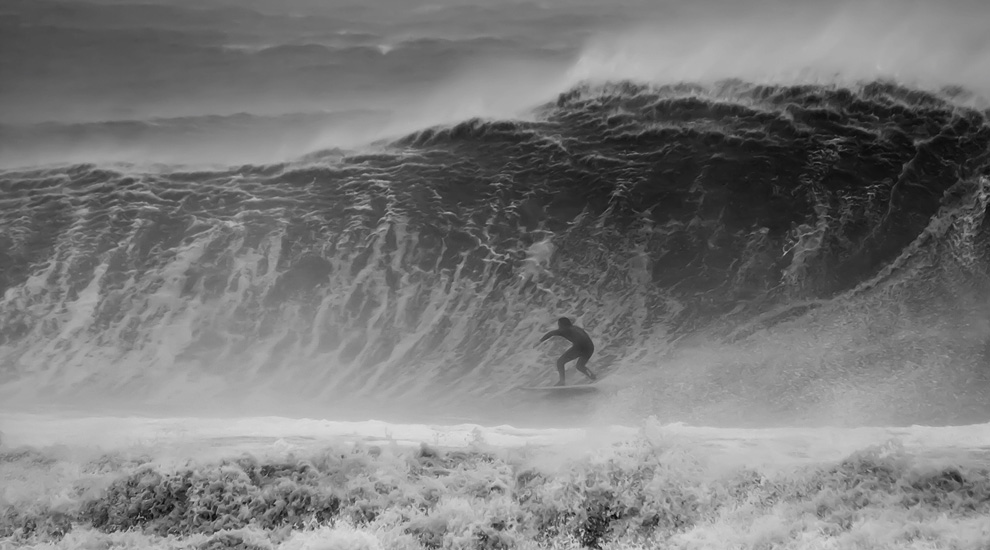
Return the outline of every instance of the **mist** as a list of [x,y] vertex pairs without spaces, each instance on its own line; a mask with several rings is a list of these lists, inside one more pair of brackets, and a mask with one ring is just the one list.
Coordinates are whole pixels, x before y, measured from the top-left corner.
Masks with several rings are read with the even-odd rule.
[[[70,16],[44,8],[45,2],[14,2],[6,7],[21,23],[5,30],[5,80],[0,86],[0,164],[8,166],[91,161],[209,165],[287,162],[324,149],[360,149],[434,125],[451,124],[474,117],[493,119],[532,119],[537,108],[579,83],[624,80],[662,84],[692,83],[709,84],[729,78],[761,83],[846,84],[885,78],[929,90],[946,90],[961,104],[983,105],[990,85],[990,48],[984,24],[987,9],[980,2],[874,2],[833,3],[658,3],[629,2],[609,8],[566,2],[489,4],[468,2],[413,5],[328,3],[217,2],[198,9],[187,3],[133,4],[124,2],[76,3]],[[154,31],[142,34],[131,30],[134,21],[146,16]]]

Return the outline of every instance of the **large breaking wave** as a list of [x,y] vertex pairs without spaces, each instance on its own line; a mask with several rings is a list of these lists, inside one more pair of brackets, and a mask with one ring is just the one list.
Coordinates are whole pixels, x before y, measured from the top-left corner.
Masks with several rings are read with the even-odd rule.
[[807,419],[856,410],[857,421],[903,422],[968,418],[986,412],[987,367],[987,169],[990,134],[986,112],[958,105],[952,89],[936,94],[878,81],[857,86],[768,86],[726,81],[710,86],[647,86],[623,82],[574,88],[540,109],[532,122],[476,119],[421,131],[365,152],[327,152],[294,163],[191,172],[88,165],[4,172],[0,178],[4,204],[0,219],[0,346],[0,394],[7,403],[135,404],[180,407],[205,403],[273,407],[427,402],[450,411],[508,403],[515,385],[549,378],[556,347],[535,348],[536,338],[563,314],[590,330],[600,349],[591,366],[624,381],[608,410],[714,421],[764,420],[783,411]]

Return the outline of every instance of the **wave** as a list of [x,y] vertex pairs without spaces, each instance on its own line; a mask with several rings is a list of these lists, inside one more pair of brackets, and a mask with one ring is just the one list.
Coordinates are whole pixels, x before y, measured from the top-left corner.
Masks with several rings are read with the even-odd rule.
[[[985,112],[959,106],[935,94],[876,81],[856,88],[832,86],[765,86],[730,80],[715,86],[649,86],[626,83],[578,87],[541,109],[535,121],[472,121],[414,133],[372,152],[299,163],[192,172],[122,172],[90,165],[4,173],[0,325],[4,397],[17,401],[102,402],[188,403],[203,398],[278,405],[290,394],[294,402],[325,406],[411,401],[458,408],[511,402],[511,387],[546,376],[554,351],[535,349],[535,339],[557,316],[568,315],[593,332],[600,350],[593,367],[654,391],[619,401],[709,421],[797,414],[804,419],[836,414],[838,402],[877,421],[957,418],[982,412],[985,293],[988,130]],[[852,386],[864,398],[880,384],[902,399],[853,407],[835,392]],[[921,387],[910,371],[945,373],[945,382]],[[854,339],[862,325],[883,329],[872,343]],[[674,355],[699,344],[720,357]],[[765,346],[773,338],[786,357],[769,358]],[[913,341],[929,343],[948,358],[937,359]],[[666,389],[650,386],[660,373]],[[780,396],[767,404],[767,387]]]

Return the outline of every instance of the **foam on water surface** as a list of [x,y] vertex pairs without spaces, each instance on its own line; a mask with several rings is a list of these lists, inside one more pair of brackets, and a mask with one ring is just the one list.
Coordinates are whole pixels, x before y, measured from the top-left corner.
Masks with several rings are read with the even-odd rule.
[[1,416],[0,430],[5,448],[28,446],[38,448],[57,446],[107,451],[141,447],[166,454],[179,447],[188,459],[217,453],[309,451],[340,443],[394,443],[398,445],[418,445],[423,443],[446,448],[460,448],[480,443],[506,448],[529,446],[586,448],[590,450],[644,436],[652,440],[680,441],[750,465],[835,461],[861,449],[893,442],[914,453],[957,457],[963,453],[990,453],[990,424],[935,427],[771,428],[751,429],[689,426],[683,423],[664,424],[654,419],[640,427],[612,425],[588,428],[520,428],[509,425],[487,426],[476,424],[407,424],[370,420],[353,422],[306,418],[266,417],[215,418],[179,417],[166,418],[98,416],[69,416],[11,413]]
[[41,548],[280,548],[644,548],[661,544],[673,548],[983,548],[990,542],[990,426],[730,429],[648,421],[636,427],[619,425],[565,429],[500,426],[352,422],[277,417],[207,418],[85,417],[13,413],[2,416],[0,515],[0,544]]

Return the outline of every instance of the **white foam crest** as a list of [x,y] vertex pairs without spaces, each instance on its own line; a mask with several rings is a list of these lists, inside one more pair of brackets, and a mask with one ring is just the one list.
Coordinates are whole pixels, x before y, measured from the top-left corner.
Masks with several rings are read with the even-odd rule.
[[775,2],[749,2],[731,6],[709,3],[667,10],[632,27],[600,33],[588,43],[569,74],[572,81],[623,80],[706,83],[731,77],[761,83],[847,83],[861,80],[890,79],[923,86],[961,85],[984,94],[990,93],[990,42],[987,38],[985,21],[990,17],[990,10],[985,2],[909,3],[882,0],[878,1],[805,4],[799,8]]

